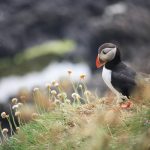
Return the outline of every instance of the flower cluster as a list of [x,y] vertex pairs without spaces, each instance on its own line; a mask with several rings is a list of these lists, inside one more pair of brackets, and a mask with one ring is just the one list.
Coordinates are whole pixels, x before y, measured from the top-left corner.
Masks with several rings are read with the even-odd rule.
[[1,115],[2,118],[4,119],[9,117],[10,116],[5,113],[7,112],[2,112]]

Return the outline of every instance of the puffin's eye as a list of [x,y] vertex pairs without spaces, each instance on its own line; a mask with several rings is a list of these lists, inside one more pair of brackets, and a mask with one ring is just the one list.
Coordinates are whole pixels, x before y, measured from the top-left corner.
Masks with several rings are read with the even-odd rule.
[[103,50],[102,53],[105,54],[107,53]]
[[104,55],[108,53],[113,49],[111,48],[106,48],[102,50],[102,52]]

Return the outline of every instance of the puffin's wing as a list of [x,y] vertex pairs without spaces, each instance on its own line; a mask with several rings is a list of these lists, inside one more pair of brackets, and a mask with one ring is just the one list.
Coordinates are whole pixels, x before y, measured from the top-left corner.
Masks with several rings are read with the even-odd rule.
[[135,85],[136,83],[135,79],[137,74],[136,72],[129,67],[122,63],[120,63],[112,72],[112,81],[116,82],[114,83],[123,84],[128,84]]
[[112,74],[112,81],[116,82],[115,83],[120,85],[120,87],[123,86],[128,85],[130,85],[133,86],[131,85],[135,86],[136,84],[135,78],[132,76],[131,77],[126,75],[126,74],[114,72]]
[[135,77],[128,74],[129,73],[121,72],[112,72],[112,78],[111,80],[112,84],[114,87],[115,88],[124,95],[128,96],[126,97],[130,96],[131,93],[134,89],[136,85]]

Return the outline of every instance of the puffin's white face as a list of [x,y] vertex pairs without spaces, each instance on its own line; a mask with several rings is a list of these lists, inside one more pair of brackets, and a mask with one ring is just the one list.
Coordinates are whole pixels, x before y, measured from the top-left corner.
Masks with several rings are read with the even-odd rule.
[[106,63],[114,59],[116,54],[117,48],[115,47],[113,48],[105,48],[101,50],[101,51],[98,55],[98,56],[101,61]]
[[106,64],[108,62],[112,61],[115,57],[117,52],[117,48],[116,45],[115,45],[111,43],[104,43],[104,44],[100,46],[98,50],[98,54],[96,60],[96,67],[99,68]]

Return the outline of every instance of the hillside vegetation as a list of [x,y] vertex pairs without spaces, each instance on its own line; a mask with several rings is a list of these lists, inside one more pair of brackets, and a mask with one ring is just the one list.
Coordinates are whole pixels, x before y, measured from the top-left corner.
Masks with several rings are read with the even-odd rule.
[[[64,82],[58,83],[54,81],[52,84],[47,84],[47,88],[44,92],[38,88],[35,88],[33,92],[33,98],[35,106],[24,104],[17,108],[15,114],[18,118],[20,127],[16,127],[17,131],[12,137],[8,138],[7,133],[2,130],[3,135],[3,139],[1,145],[0,150],[86,150],[150,150],[150,101],[149,96],[145,95],[141,101],[134,100],[131,108],[124,109],[119,107],[115,103],[115,97],[110,94],[105,97],[101,98],[97,97],[95,93],[88,90],[85,84],[85,75],[80,75],[80,83],[75,84],[71,81]],[[74,94],[69,94],[66,87],[70,87],[70,92],[73,83]],[[71,76],[71,70],[67,73]],[[145,89],[144,94],[149,94],[148,93]],[[19,105],[17,101],[15,101],[15,105]]]

